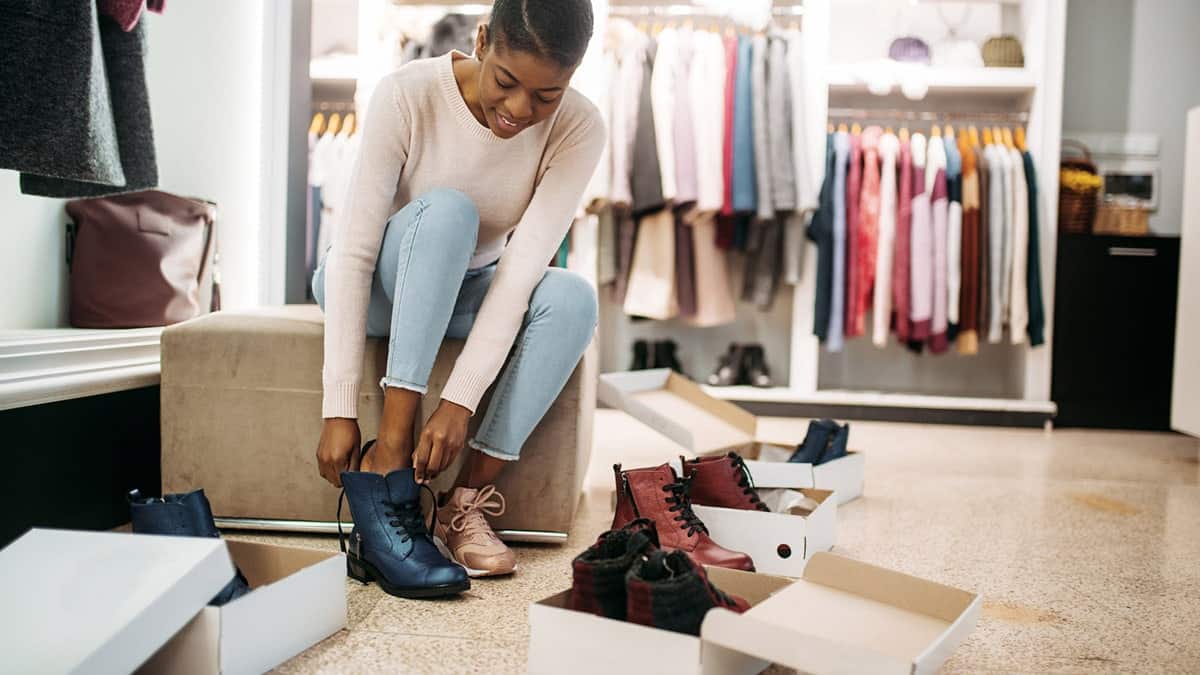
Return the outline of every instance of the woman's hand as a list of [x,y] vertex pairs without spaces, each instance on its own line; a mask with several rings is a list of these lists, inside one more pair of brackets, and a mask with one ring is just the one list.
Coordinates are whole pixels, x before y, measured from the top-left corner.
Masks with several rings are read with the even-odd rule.
[[413,459],[413,463],[416,481],[423,483],[433,479],[452,464],[465,445],[468,426],[471,413],[468,409],[457,404],[443,400],[423,427]]
[[361,433],[356,419],[340,418],[326,418],[324,422],[316,456],[320,475],[336,487],[341,487],[340,475],[344,471],[358,471],[361,458],[360,450],[361,440]]

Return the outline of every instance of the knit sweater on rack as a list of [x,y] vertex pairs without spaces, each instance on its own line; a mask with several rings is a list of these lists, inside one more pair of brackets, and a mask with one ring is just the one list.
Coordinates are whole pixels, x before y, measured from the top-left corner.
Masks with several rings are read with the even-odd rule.
[[909,336],[910,341],[923,342],[929,338],[931,329],[933,293],[932,261],[933,255],[933,241],[931,203],[931,194],[926,189],[927,144],[924,135],[914,133],[911,141],[914,169],[909,268],[911,281],[910,292],[910,316],[912,323],[912,330]]
[[567,232],[605,144],[605,130],[598,110],[580,94],[568,88],[557,111],[550,118],[510,139],[501,139],[478,122],[463,99],[454,75],[453,60],[468,57],[454,51],[440,58],[412,62],[381,80],[372,97],[341,223],[326,262],[326,306],[323,416],[356,418],[365,342],[367,307],[377,257],[388,217],[416,197],[435,188],[457,188],[476,204],[480,217],[477,249],[469,265],[475,269],[499,260],[496,274],[467,341],[442,392],[442,398],[473,410],[500,370],[520,327],[531,295]]
[[900,142],[893,133],[885,133],[879,143],[881,162],[881,181],[877,256],[874,277],[873,314],[873,342],[878,348],[886,345],[892,305],[892,268],[893,264],[897,213],[896,161],[900,150]]

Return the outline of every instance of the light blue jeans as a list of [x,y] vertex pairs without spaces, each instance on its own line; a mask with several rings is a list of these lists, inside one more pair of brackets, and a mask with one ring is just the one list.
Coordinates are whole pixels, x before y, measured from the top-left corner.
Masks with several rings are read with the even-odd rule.
[[[380,385],[425,393],[436,355],[444,338],[467,338],[494,276],[496,265],[467,269],[477,243],[479,216],[473,201],[457,190],[438,188],[416,198],[388,220],[373,278],[368,311],[367,334],[372,337],[390,336],[386,375]],[[593,336],[598,314],[596,293],[585,279],[567,270],[548,268],[533,292],[518,335],[495,385],[490,405],[470,446],[494,458],[511,461],[518,459],[525,442],[563,388]],[[325,308],[325,258],[314,275],[313,292],[318,304]]]

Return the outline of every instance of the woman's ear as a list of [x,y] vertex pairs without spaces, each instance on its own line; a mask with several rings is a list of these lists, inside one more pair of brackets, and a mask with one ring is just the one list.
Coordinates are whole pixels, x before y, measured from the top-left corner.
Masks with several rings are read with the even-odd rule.
[[490,42],[489,26],[485,23],[481,23],[478,29],[475,44],[475,57],[479,60],[483,59],[489,46]]

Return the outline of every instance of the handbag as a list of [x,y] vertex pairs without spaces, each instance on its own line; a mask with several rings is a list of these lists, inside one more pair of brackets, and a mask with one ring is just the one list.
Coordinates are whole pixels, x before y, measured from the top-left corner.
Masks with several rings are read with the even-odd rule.
[[220,298],[215,203],[157,191],[143,191],[107,197],[69,201],[65,208],[72,221],[67,226],[67,261],[70,274],[69,321],[73,327],[106,329],[163,326],[181,322],[220,308]]

